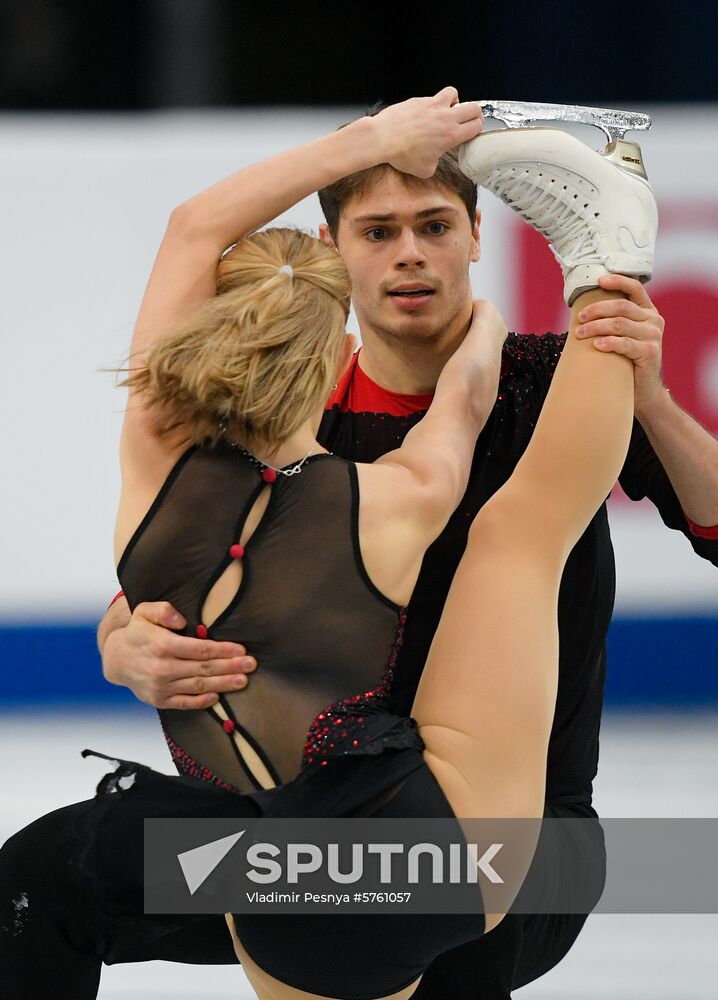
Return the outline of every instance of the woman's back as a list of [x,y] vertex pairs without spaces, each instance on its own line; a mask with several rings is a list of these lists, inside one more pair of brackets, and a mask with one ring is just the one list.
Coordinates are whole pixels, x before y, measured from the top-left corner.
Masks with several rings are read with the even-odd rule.
[[361,746],[367,718],[384,709],[404,617],[403,608],[383,595],[372,582],[363,564],[359,534],[359,491],[356,465],[326,453],[308,457],[295,475],[278,474],[270,484],[262,477],[263,466],[242,450],[224,442],[215,448],[191,447],[182,454],[123,553],[117,572],[131,608],[143,601],[168,601],[187,619],[186,633],[243,643],[261,665],[246,690],[223,695],[217,705],[205,711],[158,710],[178,770],[247,792],[292,780],[304,764],[319,762],[328,755]]
[[[443,528],[465,490],[475,442],[495,397],[503,321],[488,304],[474,303],[465,336],[443,368],[429,412],[395,451],[362,468],[326,455],[301,463],[301,471],[274,479],[267,509],[261,509],[266,482],[246,454],[226,441],[240,441],[278,465],[317,449],[316,428],[332,382],[348,363],[354,339],[344,333],[352,287],[337,250],[289,228],[253,232],[227,251],[205,227],[202,195],[172,218],[157,256],[134,331],[128,403],[120,443],[122,489],[115,535],[119,579],[132,610],[142,602],[166,602],[187,619],[187,632],[240,643],[259,664],[247,691],[224,695],[207,711],[159,710],[175,763],[186,773],[251,793],[287,782],[323,754],[353,751],[360,730],[375,749],[388,722],[382,707],[403,605],[409,601],[425,550]],[[358,479],[362,487],[360,544]]]

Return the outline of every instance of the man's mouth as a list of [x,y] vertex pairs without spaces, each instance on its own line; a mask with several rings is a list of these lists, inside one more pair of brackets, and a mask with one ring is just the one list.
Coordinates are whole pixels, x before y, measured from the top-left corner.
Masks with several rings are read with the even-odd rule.
[[408,287],[395,289],[388,293],[395,301],[397,305],[404,309],[414,309],[428,304],[435,293],[435,290],[428,287],[412,287],[409,284]]

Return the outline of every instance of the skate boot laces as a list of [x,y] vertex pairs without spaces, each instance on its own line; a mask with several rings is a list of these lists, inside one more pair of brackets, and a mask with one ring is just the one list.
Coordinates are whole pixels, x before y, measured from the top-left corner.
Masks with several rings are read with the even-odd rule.
[[583,264],[595,263],[605,266],[610,254],[600,252],[601,234],[595,222],[600,215],[582,194],[567,195],[569,184],[561,184],[561,177],[551,177],[545,168],[536,174],[534,163],[525,167],[501,165],[493,169],[483,185],[545,236],[552,253],[564,270]]

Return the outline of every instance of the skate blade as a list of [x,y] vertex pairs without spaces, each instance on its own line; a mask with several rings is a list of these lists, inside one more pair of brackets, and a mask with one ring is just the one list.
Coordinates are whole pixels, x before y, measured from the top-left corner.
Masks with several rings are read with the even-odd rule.
[[483,115],[501,121],[509,128],[525,127],[534,121],[553,121],[574,122],[593,125],[602,130],[606,136],[609,144],[622,140],[628,130],[647,130],[651,128],[652,120],[650,116],[644,113],[585,106],[503,100],[481,100],[477,102],[481,108]]

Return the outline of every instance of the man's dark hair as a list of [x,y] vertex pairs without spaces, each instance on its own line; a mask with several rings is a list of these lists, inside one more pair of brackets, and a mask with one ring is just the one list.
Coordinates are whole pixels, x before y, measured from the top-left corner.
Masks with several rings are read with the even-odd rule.
[[[436,171],[432,177],[425,179],[398,171],[386,162],[348,175],[319,190],[318,196],[332,239],[337,242],[340,217],[344,205],[353,198],[361,196],[373,187],[375,183],[388,173],[393,172],[399,175],[408,187],[429,187],[441,185],[455,193],[464,203],[472,228],[474,224],[477,204],[477,186],[459,169],[457,149],[451,149],[442,155],[438,162]],[[381,100],[366,111],[363,117],[375,116],[387,106]],[[347,122],[338,127],[343,128],[352,123]]]

